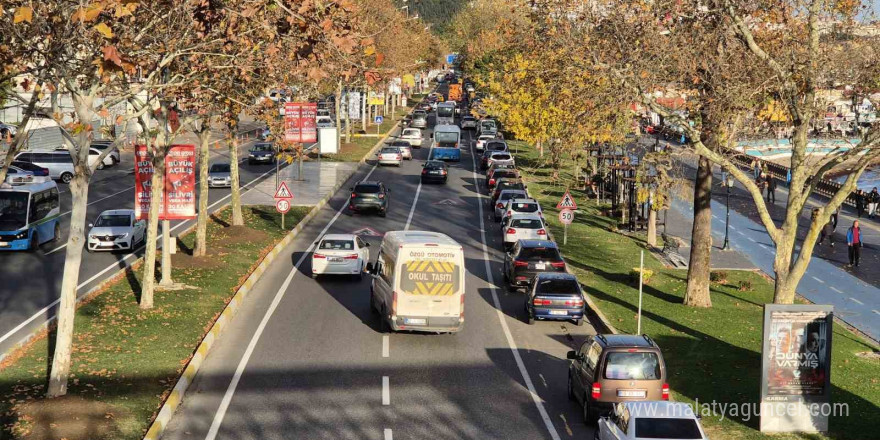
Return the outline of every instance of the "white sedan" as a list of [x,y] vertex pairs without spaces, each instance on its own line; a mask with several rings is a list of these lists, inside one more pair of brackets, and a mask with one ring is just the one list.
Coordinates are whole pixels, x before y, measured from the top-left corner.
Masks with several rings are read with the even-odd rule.
[[146,232],[146,220],[136,220],[134,210],[130,209],[107,210],[100,214],[93,224],[89,224],[90,229],[87,236],[87,251],[94,251],[133,250],[136,246],[144,241]]
[[487,141],[496,139],[497,138],[493,135],[480,135],[477,140],[475,147],[477,151],[481,151],[485,148],[485,144]]
[[524,199],[510,199],[503,210],[502,217],[502,223],[508,217],[515,214],[535,214],[542,218],[544,217],[539,203],[535,200],[531,198],[526,198]]
[[688,404],[680,402],[656,401],[635,401],[614,404],[611,415],[599,418],[596,439],[603,440],[677,439],[689,439],[704,440],[708,438],[702,429],[698,418]]
[[546,228],[542,218],[535,214],[513,214],[505,219],[502,224],[503,238],[503,242],[505,249],[512,247],[519,240],[537,239],[544,240],[548,239]]
[[411,147],[416,148],[421,148],[424,138],[421,130],[417,128],[405,128],[399,136],[400,140],[405,141],[409,143]]
[[312,277],[328,274],[351,275],[360,279],[366,264],[369,260],[369,244],[364,242],[360,237],[352,234],[326,234],[316,244],[315,250],[312,256]]
[[383,148],[377,153],[378,159],[378,163],[381,165],[395,165],[399,167],[403,159],[403,152],[399,149],[401,148],[388,146]]

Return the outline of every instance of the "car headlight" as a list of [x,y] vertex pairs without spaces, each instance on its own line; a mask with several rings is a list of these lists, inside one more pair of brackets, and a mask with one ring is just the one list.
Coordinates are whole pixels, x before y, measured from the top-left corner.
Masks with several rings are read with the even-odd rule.
[[129,234],[127,233],[125,233],[120,235],[116,238],[119,239],[123,239],[127,238]]
[[254,158],[256,157],[256,155],[252,153],[249,155],[249,157]]
[[94,240],[98,238],[94,235],[89,235],[88,238],[92,240]]
[[22,231],[15,235],[15,239],[23,239],[27,237],[28,235],[28,231]]

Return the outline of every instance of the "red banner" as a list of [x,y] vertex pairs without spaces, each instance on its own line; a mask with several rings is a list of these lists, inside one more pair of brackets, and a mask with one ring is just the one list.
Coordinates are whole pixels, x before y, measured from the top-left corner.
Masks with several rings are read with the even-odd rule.
[[[179,220],[196,218],[195,201],[195,145],[186,145],[171,145],[165,159],[165,176],[161,201],[160,220]],[[152,194],[151,181],[153,174],[153,169],[146,145],[137,145],[135,152],[136,163],[135,172],[135,188],[136,192],[135,213],[138,219],[148,219],[150,199]]]
[[289,142],[317,142],[317,129],[316,125],[317,107],[317,103],[285,103],[284,107],[285,113],[285,140]]

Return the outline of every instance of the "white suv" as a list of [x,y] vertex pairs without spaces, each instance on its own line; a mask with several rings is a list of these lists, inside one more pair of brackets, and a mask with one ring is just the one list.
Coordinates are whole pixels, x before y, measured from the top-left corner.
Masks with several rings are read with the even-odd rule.
[[505,206],[502,213],[502,222],[506,221],[506,218],[514,214],[535,214],[542,218],[544,217],[539,203],[535,200],[531,198],[524,198],[522,199],[510,199]]
[[502,223],[503,241],[505,249],[510,249],[518,240],[537,239],[544,240],[548,239],[545,223],[541,217],[535,214],[513,214]]

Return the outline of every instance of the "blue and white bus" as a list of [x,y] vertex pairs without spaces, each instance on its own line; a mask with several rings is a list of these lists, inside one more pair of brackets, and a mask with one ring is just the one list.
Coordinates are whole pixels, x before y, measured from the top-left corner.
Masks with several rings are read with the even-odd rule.
[[436,125],[432,135],[432,148],[431,159],[438,160],[444,160],[461,161],[461,151],[460,146],[461,132],[459,127],[455,125]]
[[436,125],[454,125],[454,119],[456,104],[454,101],[449,101],[445,102],[437,103]]
[[51,180],[46,182],[15,186],[4,184],[0,187],[0,250],[36,250],[41,244],[57,239],[60,234],[60,198],[57,184]]

